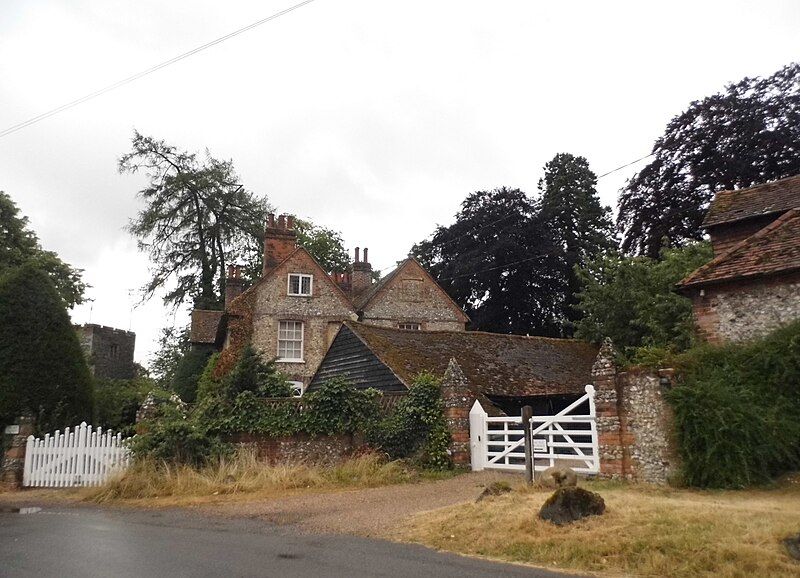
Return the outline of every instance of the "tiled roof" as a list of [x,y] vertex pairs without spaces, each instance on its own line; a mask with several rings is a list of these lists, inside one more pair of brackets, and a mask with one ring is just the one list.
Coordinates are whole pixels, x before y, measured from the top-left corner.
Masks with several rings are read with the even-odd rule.
[[743,189],[721,191],[716,194],[703,223],[704,227],[710,227],[721,224],[764,215],[783,212],[800,206],[800,175]]
[[407,331],[371,326],[347,321],[347,326],[361,339],[377,357],[408,385],[419,372],[427,371],[439,376],[443,375],[451,358],[455,358],[471,385],[488,395],[503,396],[523,396],[580,393],[585,385],[591,382],[591,368],[598,353],[598,346],[578,340],[496,334],[481,332],[447,331]]
[[215,344],[217,340],[220,325],[223,315],[223,311],[213,310],[202,310],[194,309],[191,315],[190,342],[200,344]]
[[686,287],[703,285],[738,279],[777,274],[800,269],[800,209],[792,209],[770,224],[695,271],[681,282],[679,286]]

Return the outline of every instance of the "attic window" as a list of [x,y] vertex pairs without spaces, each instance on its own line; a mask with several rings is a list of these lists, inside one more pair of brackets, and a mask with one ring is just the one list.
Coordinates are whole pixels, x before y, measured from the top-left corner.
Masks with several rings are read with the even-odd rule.
[[288,296],[310,296],[312,293],[312,288],[313,276],[310,275],[292,273],[288,275]]
[[402,330],[415,331],[421,331],[421,324],[416,322],[402,322],[398,324],[398,328]]

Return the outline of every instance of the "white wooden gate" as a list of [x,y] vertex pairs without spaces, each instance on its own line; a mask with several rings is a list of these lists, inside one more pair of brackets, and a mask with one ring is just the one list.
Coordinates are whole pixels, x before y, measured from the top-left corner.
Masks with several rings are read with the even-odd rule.
[[[599,453],[594,396],[595,392],[593,385],[586,385],[584,395],[563,410],[552,416],[532,416],[531,421],[531,438],[534,472],[541,471],[555,465],[567,466],[579,473],[599,474]],[[524,430],[521,417],[489,417],[477,400],[470,412],[471,464],[473,472],[485,469],[525,470]],[[588,408],[586,413],[576,413],[584,407]]]
[[103,432],[99,426],[94,432],[85,422],[71,430],[67,427],[63,433],[57,430],[54,435],[47,434],[42,438],[28,437],[27,442],[23,478],[23,487],[65,487],[98,485],[102,483],[113,473],[128,466],[131,454],[120,434],[114,434],[110,431]]

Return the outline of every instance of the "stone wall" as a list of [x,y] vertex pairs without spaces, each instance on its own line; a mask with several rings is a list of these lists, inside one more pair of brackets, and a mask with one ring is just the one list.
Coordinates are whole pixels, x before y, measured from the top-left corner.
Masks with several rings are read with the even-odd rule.
[[135,341],[135,333],[110,327],[93,324],[87,324],[75,327],[77,333],[92,373],[96,377],[102,379],[132,379],[135,375],[134,357]]
[[698,334],[704,339],[713,343],[728,341],[744,341],[761,336],[777,328],[800,318],[800,272],[769,279],[742,281],[704,288],[702,296],[697,290],[692,297],[695,321]]
[[363,311],[362,320],[365,324],[378,325],[388,327],[397,327],[399,322],[409,322],[420,323],[422,330],[441,330],[464,331],[466,318],[460,310],[424,270],[419,264],[412,260],[408,260],[377,293]]
[[659,372],[649,371],[637,371],[619,374],[618,379],[620,398],[620,413],[623,417],[625,428],[626,477],[647,483],[666,484],[678,465],[678,459],[672,436],[673,428],[673,413],[671,407],[664,398],[664,392],[671,386],[672,374],[671,370],[663,370]]
[[366,449],[366,444],[361,436],[344,434],[340,435],[314,437],[303,434],[298,434],[293,436],[273,437],[260,436],[251,434],[239,434],[231,437],[230,441],[243,447],[252,447],[256,449],[260,458],[264,459],[273,464],[278,463],[305,462],[324,465],[331,465],[336,464]]

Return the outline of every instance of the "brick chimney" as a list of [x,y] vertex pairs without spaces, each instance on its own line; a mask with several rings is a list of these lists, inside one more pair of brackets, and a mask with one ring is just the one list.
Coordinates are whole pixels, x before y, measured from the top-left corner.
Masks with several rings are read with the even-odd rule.
[[229,265],[227,269],[227,274],[225,284],[225,308],[227,308],[232,301],[241,294],[243,290],[244,280],[241,276],[241,268],[237,265]]
[[363,260],[360,259],[360,250],[357,246],[355,249],[355,258],[352,266],[351,289],[354,296],[361,294],[371,286],[372,280],[372,267],[368,260],[368,249],[364,248]]
[[294,226],[294,217],[286,215],[280,215],[276,221],[274,214],[270,213],[267,221],[264,238],[264,252],[262,273],[262,277],[274,269],[277,265],[288,257],[296,248],[297,236]]

